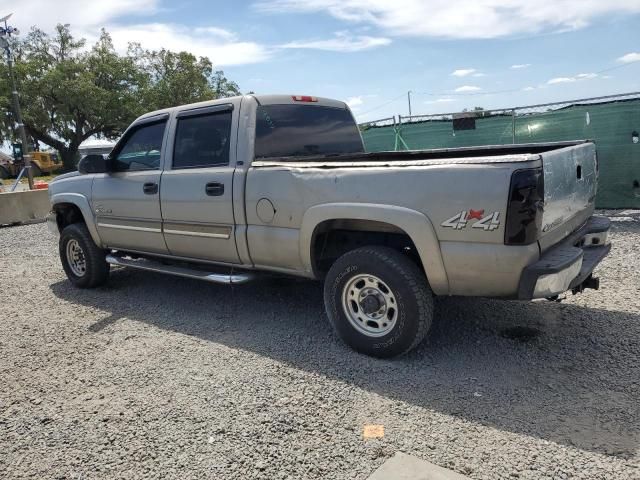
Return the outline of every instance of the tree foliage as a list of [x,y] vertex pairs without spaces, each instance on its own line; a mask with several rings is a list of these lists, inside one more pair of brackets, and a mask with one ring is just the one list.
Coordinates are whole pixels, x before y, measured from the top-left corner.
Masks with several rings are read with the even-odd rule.
[[[34,27],[25,38],[13,42],[12,49],[15,59],[14,71],[17,79],[25,126],[28,136],[59,151],[66,166],[71,168],[76,158],[79,144],[93,136],[115,139],[140,114],[156,109],[239,94],[238,85],[225,78],[223,71],[215,71],[211,61],[204,57],[197,58],[188,52],[155,51],[145,50],[135,44],[130,45],[126,55],[118,55],[107,32],[103,30],[96,44],[88,49],[84,40],[73,38],[69,25],[58,25],[54,33],[50,35]],[[0,81],[0,103],[4,113],[0,118],[0,140],[15,140],[13,116],[6,113],[11,111],[10,83],[5,73]]]
[[129,46],[129,56],[136,59],[136,64],[144,75],[145,87],[141,97],[150,110],[165,108],[177,105],[186,104],[213,98],[221,98],[240,94],[237,84],[226,79],[223,71],[213,71],[213,64],[207,57],[196,58],[193,54],[186,52],[172,52],[165,49],[157,51],[144,50],[137,43]]

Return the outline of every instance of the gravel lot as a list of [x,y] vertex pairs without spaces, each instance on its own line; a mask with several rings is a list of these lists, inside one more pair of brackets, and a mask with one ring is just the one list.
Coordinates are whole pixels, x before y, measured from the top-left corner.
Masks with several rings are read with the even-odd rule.
[[[0,229],[0,478],[165,478],[364,479],[392,454],[399,450],[477,479],[520,478],[640,479],[640,212],[626,212],[614,216],[613,252],[600,268],[601,288],[557,303],[502,302],[480,299],[445,299],[437,301],[438,318],[425,344],[407,356],[393,361],[374,360],[352,352],[334,337],[323,314],[321,285],[297,280],[265,279],[236,289],[154,274],[123,270],[113,271],[109,286],[88,292],[72,288],[59,265],[57,249],[43,224]],[[385,424],[384,439],[363,440],[364,424]],[[513,338],[512,326],[524,327],[527,338]]]

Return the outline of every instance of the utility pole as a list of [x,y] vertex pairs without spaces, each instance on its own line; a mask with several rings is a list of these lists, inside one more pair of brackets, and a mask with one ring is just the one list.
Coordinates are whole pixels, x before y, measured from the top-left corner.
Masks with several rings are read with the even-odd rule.
[[12,89],[12,98],[14,113],[22,146],[22,152],[30,190],[34,189],[33,174],[31,167],[31,163],[30,146],[27,140],[26,132],[24,127],[17,88],[13,70],[13,62],[9,42],[3,37],[20,34],[18,29],[7,25],[7,21],[13,14],[9,14],[0,20],[4,22],[4,28],[0,27],[0,46],[5,49],[7,56],[8,68]]
[[412,91],[410,89],[407,93],[408,103],[408,107],[409,117],[413,116],[412,115],[411,108],[411,95]]

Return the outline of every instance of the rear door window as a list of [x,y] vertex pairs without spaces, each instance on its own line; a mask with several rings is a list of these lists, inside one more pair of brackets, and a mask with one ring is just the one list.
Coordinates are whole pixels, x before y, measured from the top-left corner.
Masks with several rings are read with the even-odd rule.
[[288,105],[266,105],[257,107],[255,151],[255,158],[287,157],[346,154],[359,153],[364,151],[359,131],[348,109],[311,105]]

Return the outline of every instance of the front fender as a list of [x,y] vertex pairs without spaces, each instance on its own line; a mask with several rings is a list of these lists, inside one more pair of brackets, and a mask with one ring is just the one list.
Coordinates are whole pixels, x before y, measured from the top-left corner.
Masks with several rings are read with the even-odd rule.
[[53,194],[50,199],[52,208],[59,204],[72,204],[78,207],[83,217],[88,230],[94,242],[98,245],[102,245],[102,243],[96,227],[96,224],[94,215],[88,200],[84,195],[77,193],[60,193],[58,194]]
[[415,245],[421,260],[430,285],[434,293],[438,295],[447,295],[449,291],[449,284],[440,249],[439,242],[432,224],[428,218],[420,212],[403,207],[376,204],[356,203],[333,203],[318,205],[310,208],[304,213],[300,235],[300,248],[302,265],[307,272],[313,272],[311,253],[314,231],[320,223],[330,220],[347,219],[376,221],[393,225],[405,232],[411,239]]

